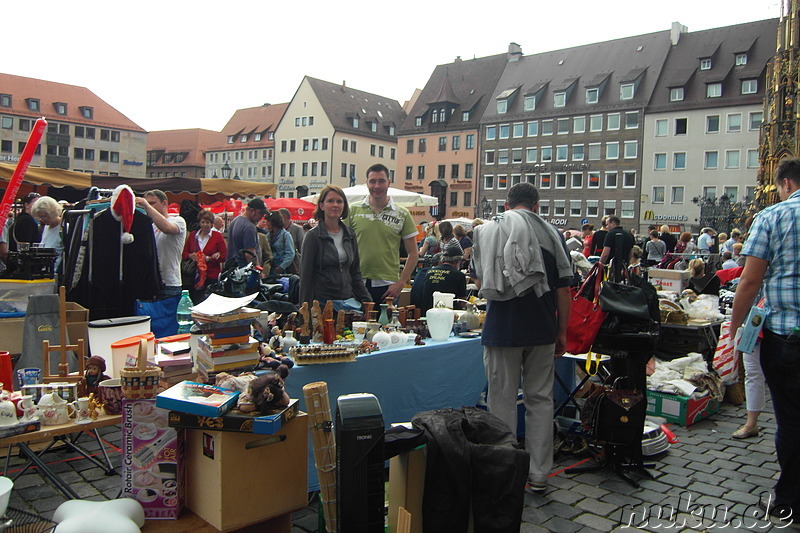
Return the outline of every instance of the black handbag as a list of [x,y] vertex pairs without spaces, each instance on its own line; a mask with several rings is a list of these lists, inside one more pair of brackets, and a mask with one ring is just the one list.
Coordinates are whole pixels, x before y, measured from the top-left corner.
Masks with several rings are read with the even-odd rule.
[[641,440],[643,422],[646,411],[646,405],[643,392],[638,389],[625,388],[626,377],[621,377],[616,379],[611,386],[596,387],[591,393],[584,410],[588,412],[588,420],[584,419],[584,423],[588,422],[595,440],[603,443],[623,445],[631,445]]
[[191,257],[182,260],[180,266],[181,274],[182,288],[187,289],[194,289],[198,272],[196,261]]

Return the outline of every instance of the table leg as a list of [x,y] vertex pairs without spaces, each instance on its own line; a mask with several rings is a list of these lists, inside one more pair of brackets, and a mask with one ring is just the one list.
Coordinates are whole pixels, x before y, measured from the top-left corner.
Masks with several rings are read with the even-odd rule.
[[65,436],[61,436],[55,437],[56,440],[60,440],[68,447],[77,453],[78,453],[105,471],[106,475],[111,475],[116,473],[113,465],[111,465],[110,460],[101,441],[100,440],[99,435],[95,435],[97,439],[106,460],[106,464],[104,464],[83,448],[75,443],[75,439],[73,440],[65,438]]
[[36,465],[40,473],[46,477],[69,499],[80,499],[80,497],[69,485],[59,478],[59,476],[49,468],[47,464],[39,457],[39,455],[29,448],[26,443],[21,442],[16,444],[22,453],[27,456],[30,462],[28,466],[32,463]]

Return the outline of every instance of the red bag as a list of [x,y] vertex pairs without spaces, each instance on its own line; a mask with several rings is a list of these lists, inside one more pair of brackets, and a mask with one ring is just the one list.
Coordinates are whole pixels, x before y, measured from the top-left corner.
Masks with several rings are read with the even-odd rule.
[[599,290],[603,275],[601,263],[595,263],[581,286],[573,291],[567,327],[567,342],[566,351],[573,354],[581,354],[589,352],[601,326],[606,317],[606,313],[601,310],[599,304]]

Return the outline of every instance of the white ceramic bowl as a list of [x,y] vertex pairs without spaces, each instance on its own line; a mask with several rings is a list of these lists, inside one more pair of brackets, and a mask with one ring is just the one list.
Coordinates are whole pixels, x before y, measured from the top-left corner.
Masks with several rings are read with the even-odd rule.
[[12,480],[8,477],[0,476],[0,516],[4,516],[6,512],[8,506],[12,488],[14,484]]

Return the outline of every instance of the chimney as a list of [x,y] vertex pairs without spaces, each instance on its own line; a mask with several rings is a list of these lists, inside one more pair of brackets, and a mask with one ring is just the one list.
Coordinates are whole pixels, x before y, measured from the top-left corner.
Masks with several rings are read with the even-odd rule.
[[462,61],[461,56],[457,56],[454,61],[454,63],[458,63]]
[[522,55],[522,51],[520,45],[514,42],[512,42],[509,44],[507,56],[509,62],[517,61]]
[[688,32],[687,26],[683,25],[676,21],[672,23],[670,31],[670,41],[673,46],[678,44],[680,38],[680,34]]

